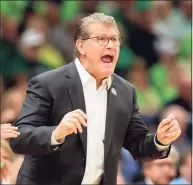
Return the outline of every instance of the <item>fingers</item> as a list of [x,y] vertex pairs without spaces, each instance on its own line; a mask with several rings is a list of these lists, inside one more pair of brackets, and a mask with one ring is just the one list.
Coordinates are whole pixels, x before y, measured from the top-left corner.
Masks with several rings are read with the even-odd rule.
[[5,126],[0,128],[2,129],[0,130],[10,130],[17,131],[19,129],[17,127],[11,126]]
[[71,123],[75,124],[75,125],[80,133],[82,133],[82,131],[83,131],[80,123],[78,119],[76,118],[71,117],[69,120],[70,123],[71,121]]
[[74,132],[71,133],[75,132],[73,133],[77,134],[77,128],[75,124],[71,122],[68,122],[67,125],[68,129],[70,129]]
[[82,110],[78,109],[76,110],[75,110],[66,114],[63,118],[60,123],[55,130],[55,138],[59,139],[58,140],[69,135],[73,133],[77,134],[78,132],[82,133],[83,131],[82,125],[86,127],[87,125],[86,121],[87,117],[87,116]]
[[158,127],[157,134],[158,139],[161,143],[166,144],[170,143],[177,139],[180,135],[181,133],[181,129],[179,125],[177,120],[175,120],[175,118],[173,114],[170,114],[167,118],[162,120],[162,121]]
[[87,119],[87,116],[82,110],[78,109],[71,112],[73,112],[80,113],[78,114],[83,115],[81,116],[85,119]]
[[175,116],[173,114],[169,114],[169,116],[167,118],[169,122],[170,122],[175,119]]
[[163,119],[159,125],[160,128],[162,128],[169,123],[172,122],[173,119],[174,121],[175,117],[173,114],[170,114],[167,118]]
[[2,127],[11,126],[11,124],[9,123],[3,123],[5,124],[1,124],[1,129]]
[[14,138],[18,137],[18,134],[12,133],[5,133],[1,134],[1,139],[5,139]]
[[179,129],[176,130],[172,132],[168,133],[165,134],[165,137],[172,138],[176,138],[181,134],[181,130]]
[[16,131],[19,129],[16,127],[12,126],[9,124],[2,124],[1,127],[1,139],[3,139],[16,138],[19,134],[20,136],[20,132]]
[[1,124],[1,130],[5,129],[18,130],[18,128],[14,126],[13,126],[10,124]]
[[170,128],[166,131],[168,133],[173,132],[179,130],[180,130],[180,128],[177,122],[178,121],[174,121],[174,122]]
[[163,133],[167,131],[169,131],[167,130],[176,125],[176,121],[172,121],[171,123],[166,124],[161,128],[161,132],[163,132]]
[[87,124],[84,117],[79,113],[77,112],[73,112],[69,115],[72,117],[78,120],[82,125],[87,126]]

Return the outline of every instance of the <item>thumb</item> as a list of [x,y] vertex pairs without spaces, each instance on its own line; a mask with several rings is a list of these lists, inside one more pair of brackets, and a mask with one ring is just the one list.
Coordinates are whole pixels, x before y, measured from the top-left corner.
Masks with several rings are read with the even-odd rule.
[[175,119],[175,117],[171,112],[171,115],[170,113],[166,119],[170,122]]

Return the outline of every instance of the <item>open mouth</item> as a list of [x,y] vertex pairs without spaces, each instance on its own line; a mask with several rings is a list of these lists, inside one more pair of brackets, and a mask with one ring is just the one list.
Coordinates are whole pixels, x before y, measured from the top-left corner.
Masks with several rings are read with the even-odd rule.
[[112,63],[113,61],[113,59],[114,57],[110,55],[105,55],[101,57],[101,61],[104,63]]

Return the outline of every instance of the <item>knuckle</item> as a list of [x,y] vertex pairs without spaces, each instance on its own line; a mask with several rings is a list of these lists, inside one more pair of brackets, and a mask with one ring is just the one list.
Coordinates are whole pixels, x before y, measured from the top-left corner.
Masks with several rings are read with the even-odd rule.
[[167,122],[169,120],[165,118],[164,117],[163,122]]
[[79,112],[81,112],[81,110],[79,109],[76,110]]
[[78,127],[79,123],[78,120],[74,120],[74,122]]

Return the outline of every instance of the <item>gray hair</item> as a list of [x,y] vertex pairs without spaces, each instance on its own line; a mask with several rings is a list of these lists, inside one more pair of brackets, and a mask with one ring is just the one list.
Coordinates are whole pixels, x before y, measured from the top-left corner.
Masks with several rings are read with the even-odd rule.
[[[74,38],[75,42],[79,39],[85,39],[89,37],[88,28],[89,25],[93,23],[100,23],[105,24],[110,26],[114,26],[118,33],[119,34],[120,34],[118,28],[118,27],[115,20],[112,16],[105,15],[104,13],[93,13],[81,19],[76,25],[75,36]],[[77,56],[78,52],[76,46],[75,47],[75,56]]]

